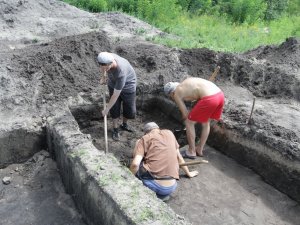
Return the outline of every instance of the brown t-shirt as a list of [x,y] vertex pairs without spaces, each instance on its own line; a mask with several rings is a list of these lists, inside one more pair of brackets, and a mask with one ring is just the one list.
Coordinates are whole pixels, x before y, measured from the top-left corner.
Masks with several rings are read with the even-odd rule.
[[164,176],[170,176],[176,179],[179,179],[179,165],[177,157],[177,149],[180,147],[173,133],[169,130],[164,130],[154,129],[145,135],[138,141],[134,152],[134,156],[139,155],[143,156],[143,164],[144,168],[151,172],[153,175],[161,177]]

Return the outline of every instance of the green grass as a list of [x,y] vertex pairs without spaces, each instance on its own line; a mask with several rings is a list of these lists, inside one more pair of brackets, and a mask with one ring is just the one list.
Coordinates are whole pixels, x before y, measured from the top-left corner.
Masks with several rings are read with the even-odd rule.
[[[206,48],[217,51],[230,52],[242,52],[264,45],[281,44],[287,37],[300,37],[300,17],[299,13],[294,15],[284,16],[271,22],[259,21],[253,24],[233,24],[227,20],[224,16],[207,15],[193,16],[187,12],[169,9],[165,14],[163,11],[163,6],[155,8],[156,16],[152,16],[147,22],[155,26],[170,35],[151,38],[147,37],[148,40],[171,47],[186,48]],[[98,11],[109,11],[105,0],[65,0],[65,1],[78,7],[86,9],[94,12]],[[137,35],[143,35],[145,30],[142,28],[135,31]],[[135,13],[141,16],[141,13]]]
[[[216,51],[235,52],[243,52],[257,47],[261,45],[278,44],[283,42],[287,38],[292,36],[296,37],[300,37],[300,16],[294,16],[290,18],[284,17],[266,24],[262,22],[251,25],[243,24],[237,25],[229,23],[216,17],[204,15],[196,18],[192,18],[182,17],[175,26],[167,28],[168,33],[176,35],[172,38],[160,37],[153,38],[152,41],[166,45],[170,47],[189,48],[200,48],[205,47]],[[163,25],[159,25],[162,30],[166,29]]]

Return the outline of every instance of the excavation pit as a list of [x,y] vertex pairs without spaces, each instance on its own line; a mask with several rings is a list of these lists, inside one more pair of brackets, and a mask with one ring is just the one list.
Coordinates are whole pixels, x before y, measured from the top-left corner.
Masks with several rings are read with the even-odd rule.
[[[289,224],[296,224],[300,218],[298,214],[300,208],[297,202],[294,201],[264,181],[268,179],[262,177],[237,162],[244,163],[241,159],[250,163],[253,159],[246,154],[239,158],[230,151],[227,155],[231,155],[235,160],[230,158],[213,148],[207,145],[205,149],[205,154],[204,159],[208,160],[210,164],[202,164],[195,166],[190,166],[190,170],[198,170],[199,174],[196,178],[188,179],[181,170],[178,188],[167,203],[177,214],[182,215],[194,224],[199,224],[201,219],[201,223],[206,224],[239,224],[237,223],[249,224],[253,223],[258,224],[267,220],[271,223],[275,223],[280,224],[286,222]],[[142,128],[145,122],[155,121],[162,128],[168,129],[182,132],[175,132],[178,136],[179,145],[183,146],[187,144],[183,125],[179,122],[180,114],[174,105],[166,98],[159,96],[147,98],[146,102],[138,95],[138,112],[135,120],[130,120],[129,124],[134,127],[136,131],[132,134],[121,130],[121,139],[117,142],[112,140],[111,135],[111,118],[108,117],[108,151],[114,155],[120,162],[124,168],[128,167],[132,158],[132,153],[136,140],[143,135]],[[101,114],[102,105],[101,100],[97,103],[71,107],[71,112],[78,123],[82,133],[90,135],[94,146],[100,151],[105,151],[104,130],[103,118]],[[222,123],[212,123],[212,132],[209,139],[209,143],[219,141],[217,145],[221,148],[223,146],[235,146],[231,136],[226,136],[226,132],[217,132],[221,129],[227,130]],[[247,150],[247,145],[239,144],[240,150],[234,149],[233,152]],[[254,167],[258,164],[253,164],[252,169],[259,171],[261,170]],[[200,127],[197,127],[197,134],[201,131]],[[245,139],[244,144],[250,141]],[[257,213],[261,211],[265,212],[263,214]]]
[[0,215],[1,219],[0,224],[11,225],[15,225],[30,224],[34,225],[49,224],[65,224],[84,225],[81,215],[76,208],[72,196],[67,194],[64,188],[56,163],[48,152],[42,149],[47,149],[47,144],[45,130],[40,128],[37,129],[27,128],[20,126],[15,126],[16,129],[6,133],[2,133],[0,153],[1,163],[0,176],[1,180],[0,185]]
[[[176,118],[177,111],[174,109],[175,115],[172,116],[174,117],[165,115],[159,108],[156,102],[163,102],[163,98],[152,98],[154,99],[145,100],[149,103],[144,103],[140,100],[137,101],[142,105],[143,109],[141,110],[138,109],[136,117],[134,120],[129,120],[128,124],[136,131],[132,133],[119,129],[120,135],[120,141],[117,142],[112,140],[112,126],[111,119],[108,115],[107,122],[108,120],[108,141],[109,143],[108,152],[113,153],[114,155],[123,165],[128,166],[132,158],[132,151],[138,138],[142,137],[144,124],[148,122],[155,121],[163,129],[168,129],[175,132],[179,144],[182,146],[186,145],[185,130],[183,126]],[[79,107],[72,107],[71,111],[76,120],[77,121],[81,131],[85,134],[90,134],[96,148],[102,151],[105,150],[104,131],[104,125],[103,118],[101,114],[102,106],[102,101],[98,104],[86,105],[82,105]],[[121,118],[120,121],[120,125],[122,121]]]

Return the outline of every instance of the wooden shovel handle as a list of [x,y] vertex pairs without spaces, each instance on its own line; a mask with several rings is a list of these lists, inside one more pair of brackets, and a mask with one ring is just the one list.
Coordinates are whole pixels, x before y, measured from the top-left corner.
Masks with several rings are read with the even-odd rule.
[[179,164],[180,168],[182,166],[195,165],[195,164],[208,163],[208,161],[206,160],[199,160],[197,161],[193,161],[182,163]]
[[214,81],[216,76],[217,76],[218,73],[220,69],[220,66],[217,66],[215,70],[212,74],[209,79],[209,81]]
[[[105,144],[105,153],[108,153],[108,144],[107,129],[107,116],[104,116],[104,128]],[[106,84],[104,84],[103,97],[103,107],[105,111],[106,108]],[[106,70],[104,73],[104,77],[106,77]]]

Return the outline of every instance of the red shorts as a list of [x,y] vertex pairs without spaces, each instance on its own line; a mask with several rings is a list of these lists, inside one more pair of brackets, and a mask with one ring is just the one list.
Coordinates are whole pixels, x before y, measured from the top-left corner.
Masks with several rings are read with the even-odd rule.
[[208,121],[211,117],[211,119],[220,120],[223,109],[224,103],[224,96],[223,92],[219,92],[219,93],[212,95],[203,97],[203,98],[199,100],[195,106],[192,109],[188,116],[189,121],[190,120],[195,121],[202,123],[208,122]]

